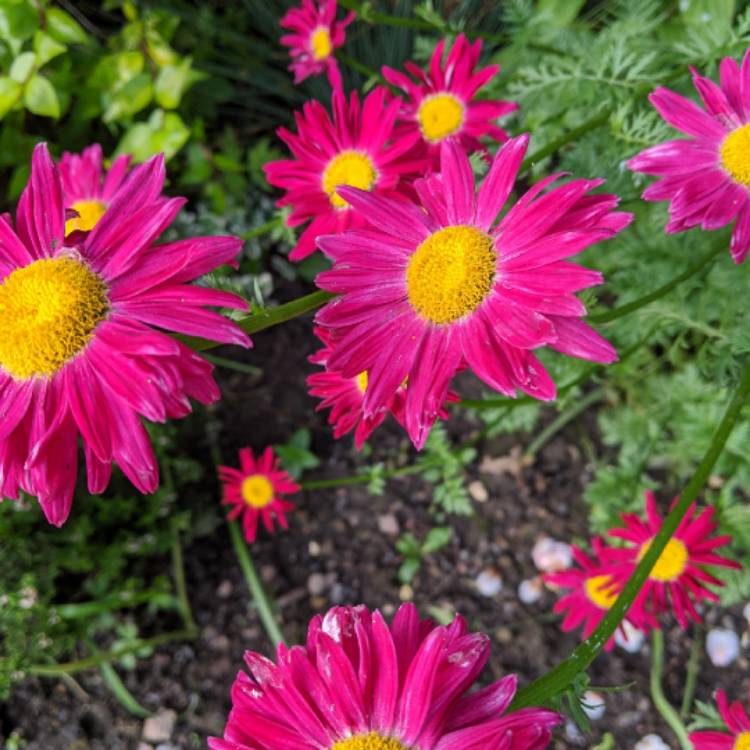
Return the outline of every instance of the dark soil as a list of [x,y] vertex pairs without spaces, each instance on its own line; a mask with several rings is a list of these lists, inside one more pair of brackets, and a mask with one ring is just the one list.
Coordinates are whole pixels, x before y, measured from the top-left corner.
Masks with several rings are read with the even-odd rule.
[[[406,530],[421,538],[435,523],[430,510],[430,486],[413,476],[389,481],[384,496],[371,496],[362,485],[302,494],[288,534],[262,535],[252,551],[266,585],[276,595],[288,641],[301,641],[309,618],[335,604],[364,603],[391,615],[403,600],[413,600],[425,614],[432,608],[464,614],[472,628],[492,634],[493,653],[485,681],[515,671],[524,685],[560,661],[578,643],[576,635],[563,635],[550,611],[556,596],[547,591],[535,605],[522,605],[516,592],[520,581],[536,576],[530,548],[541,534],[562,540],[584,540],[588,535],[585,505],[580,498],[588,475],[587,463],[576,444],[581,428],[590,435],[595,431],[593,415],[589,413],[545,445],[532,466],[523,467],[516,461],[488,462],[483,459],[517,455],[512,448],[525,445],[526,435],[482,443],[470,479],[480,481],[489,495],[471,518],[456,521],[452,543],[427,561],[411,586],[401,586],[396,576],[401,560],[395,549],[395,539]],[[178,714],[170,740],[158,745],[159,750],[204,748],[206,735],[221,734],[228,710],[230,687],[246,649],[268,651],[259,620],[248,605],[248,594],[224,526],[211,535],[196,540],[185,549],[188,590],[201,636],[195,641],[162,647],[130,673],[120,672],[136,699],[149,710],[172,709]],[[307,321],[298,321],[255,337],[255,348],[245,359],[264,368],[258,377],[223,373],[224,398],[212,414],[221,426],[220,445],[226,458],[246,443],[258,448],[287,438],[301,425],[310,426],[316,453],[322,458],[320,477],[350,476],[362,462],[347,439],[333,443],[323,415],[316,414],[303,386],[303,373],[311,370],[305,359],[314,345]],[[0,708],[0,735],[17,731],[28,750],[114,750],[139,748],[144,723],[128,714],[112,697],[97,670],[74,675],[76,682],[31,678],[17,687],[10,701]],[[673,748],[677,742],[651,706],[648,696],[648,649],[631,656],[620,649],[601,657],[591,670],[593,685],[633,687],[606,696],[606,715],[594,723],[594,735],[578,741],[561,731],[553,747],[593,747],[604,732],[613,732],[616,748],[631,748],[642,735],[655,731]],[[747,657],[724,670],[703,665],[696,697],[708,701],[714,688],[721,685],[738,697],[745,697],[750,686]],[[680,702],[690,640],[676,628],[668,633],[669,662],[665,690],[674,703]],[[412,454],[402,431],[390,424],[375,434],[373,459],[408,463]],[[493,567],[504,581],[502,591],[491,599],[479,595],[475,584],[478,573]],[[746,625],[739,611],[729,612],[707,611],[710,624],[720,618],[740,632]],[[465,439],[473,424],[455,417],[448,426],[456,439]],[[151,624],[157,633],[179,627],[179,623],[165,616]]]

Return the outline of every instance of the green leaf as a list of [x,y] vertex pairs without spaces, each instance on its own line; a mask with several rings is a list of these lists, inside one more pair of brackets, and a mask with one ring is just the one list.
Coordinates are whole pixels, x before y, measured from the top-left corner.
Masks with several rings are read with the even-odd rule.
[[399,553],[407,557],[420,557],[421,548],[419,542],[413,534],[409,532],[405,532],[396,542],[396,548]]
[[16,57],[11,65],[9,73],[11,78],[21,84],[25,84],[33,72],[36,64],[36,57],[34,53],[29,51],[21,54]]
[[685,23],[703,28],[709,25],[713,28],[723,27],[727,28],[731,26],[735,8],[735,0],[683,0],[679,4]]
[[68,49],[65,45],[58,42],[48,34],[42,31],[37,31],[34,36],[33,45],[34,51],[36,54],[37,67],[41,67],[58,55],[63,53]]
[[422,546],[422,553],[427,554],[435,552],[447,545],[451,540],[453,532],[452,527],[435,527],[429,531]]
[[410,583],[418,572],[421,566],[421,560],[418,558],[409,558],[403,562],[398,571],[398,579],[403,583]]
[[40,75],[35,75],[27,85],[24,94],[24,104],[29,111],[37,115],[51,117],[57,119],[60,115],[60,106],[58,98],[54,88],[47,78]]
[[13,107],[20,98],[22,90],[21,85],[16,81],[6,76],[0,76],[0,120]]
[[584,4],[584,0],[539,0],[538,7],[540,15],[544,15],[546,20],[551,21],[554,25],[562,27],[569,25],[577,16],[581,8]]
[[187,57],[176,65],[166,65],[160,69],[155,82],[155,97],[158,104],[166,109],[173,109],[178,106],[184,93],[191,84],[202,76],[191,70],[191,58]]
[[39,13],[28,0],[4,0],[0,5],[0,37],[12,42],[21,42],[32,37],[39,24]]
[[50,35],[57,41],[63,44],[84,44],[88,42],[89,38],[81,25],[71,16],[66,12],[59,8],[55,7],[51,7],[46,10],[46,29]]
[[105,123],[122,120],[130,117],[148,106],[153,96],[153,90],[150,75],[144,72],[131,79],[115,93],[101,118]]

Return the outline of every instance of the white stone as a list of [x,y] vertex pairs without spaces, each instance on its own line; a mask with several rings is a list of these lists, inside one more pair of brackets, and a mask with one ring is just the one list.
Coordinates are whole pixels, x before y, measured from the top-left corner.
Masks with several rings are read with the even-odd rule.
[[670,746],[666,744],[660,736],[656,734],[648,734],[639,740],[634,746],[633,750],[671,750]]
[[629,653],[636,653],[640,652],[645,641],[645,633],[627,620],[624,620],[621,626],[617,630],[614,637],[616,645]]
[[585,746],[587,740],[573,720],[568,719],[566,722],[564,731],[566,739],[573,745],[581,746]]
[[483,596],[488,597],[494,597],[502,590],[503,584],[502,579],[498,573],[494,568],[486,568],[479,573],[476,579],[476,585],[477,591]]
[[706,649],[709,657],[714,666],[721,667],[725,667],[733,663],[738,657],[740,653],[740,642],[738,634],[734,630],[723,628],[714,628],[708,632],[706,640]]
[[518,594],[520,601],[526,604],[531,604],[535,603],[541,598],[544,586],[544,584],[540,576],[535,578],[523,580],[519,585],[518,590]]
[[603,696],[595,691],[586,691],[583,696],[582,707],[588,718],[593,721],[600,719],[604,714],[606,710],[606,704]]
[[535,544],[532,550],[532,558],[536,566],[541,572],[550,573],[561,571],[570,567],[573,559],[572,554],[572,548],[566,543],[555,540],[549,537],[541,537]]
[[177,716],[175,711],[168,709],[163,709],[144,720],[142,736],[143,740],[150,743],[158,743],[168,741],[171,737],[173,731]]
[[743,610],[743,615],[748,622],[749,626],[750,624],[750,603],[746,604]]
[[484,484],[478,480],[473,480],[468,486],[468,491],[472,498],[478,502],[485,503],[489,498],[489,494]]

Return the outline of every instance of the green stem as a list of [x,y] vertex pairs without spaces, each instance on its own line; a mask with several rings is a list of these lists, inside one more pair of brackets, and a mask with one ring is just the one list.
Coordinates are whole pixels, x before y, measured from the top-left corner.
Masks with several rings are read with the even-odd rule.
[[692,743],[689,739],[687,731],[675,709],[665,697],[662,686],[662,681],[664,665],[664,635],[662,630],[657,628],[652,631],[652,656],[650,680],[650,687],[653,704],[678,738],[682,750],[692,750]]
[[703,625],[699,623],[694,626],[690,657],[688,662],[685,686],[680,714],[683,720],[687,719],[692,709],[693,701],[697,684],[697,678],[699,673],[703,649],[703,636],[704,630]]
[[678,501],[666,518],[660,530],[615,602],[592,635],[577,647],[569,657],[552,670],[518,692],[512,704],[512,710],[527,706],[540,706],[570,687],[578,675],[587,669],[613,635],[647,579],[652,569],[690,507],[705,484],[733,429],[750,392],[750,358],[747,358],[741,379],[709,446],[698,467],[682,493]]
[[51,665],[35,665],[25,670],[29,675],[40,676],[58,677],[63,674],[68,674],[93,668],[105,663],[109,663],[129,654],[134,653],[143,649],[154,648],[174,641],[187,640],[193,640],[197,635],[195,629],[185,629],[164,633],[148,639],[140,639],[125,646],[107,651],[79,660]]
[[594,404],[604,399],[605,393],[602,387],[592,391],[572,405],[568,410],[559,414],[545,429],[540,432],[527,448],[524,455],[525,458],[533,458],[538,451],[555,435],[562,429],[590,407]]
[[162,592],[149,590],[135,593],[125,592],[116,594],[101,600],[55,605],[55,611],[63,619],[69,620],[78,619],[87,619],[104,612],[134,608],[143,604],[147,604],[155,600],[163,600],[169,596]]
[[412,29],[422,31],[438,31],[442,33],[446,30],[431,22],[415,18],[395,16],[373,11],[369,8],[365,9],[364,4],[354,0],[339,0],[339,4],[342,8],[355,11],[359,19],[377,25],[382,25]]
[[693,264],[687,267],[685,271],[652,292],[628,303],[603,313],[592,315],[587,318],[589,322],[597,324],[607,323],[627,315],[643,307],[648,305],[666,295],[682,283],[698,273],[722,252],[726,251],[727,242],[723,239],[713,246],[710,251]]
[[172,563],[173,575],[180,612],[186,629],[197,631],[197,626],[193,616],[192,611],[187,593],[182,547],[180,541],[179,532],[175,527],[172,545]]
[[219,356],[210,354],[204,352],[203,357],[210,362],[217,366],[245,374],[257,375],[261,372],[261,368],[246,363],[238,362],[234,360]]
[[238,525],[235,521],[228,521],[230,534],[237,558],[245,578],[261,621],[275,649],[279,644],[284,644],[284,638],[274,613],[273,607],[253,564],[247,545]]
[[336,51],[336,57],[347,66],[359,73],[367,79],[375,78],[381,81],[383,80],[381,74],[376,70],[369,67],[344,51],[340,49]]
[[315,490],[357,484],[368,484],[375,476],[385,479],[403,476],[420,472],[425,470],[432,465],[428,463],[422,463],[383,472],[379,474],[369,473],[337,478],[321,480],[312,480],[299,483],[302,490]]
[[279,226],[279,219],[275,217],[257,227],[253,228],[240,235],[243,240],[250,240],[262,236],[271,232]]

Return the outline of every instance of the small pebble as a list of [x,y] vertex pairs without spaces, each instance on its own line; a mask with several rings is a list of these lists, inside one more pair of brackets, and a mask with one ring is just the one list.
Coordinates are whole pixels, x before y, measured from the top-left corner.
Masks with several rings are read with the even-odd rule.
[[502,590],[503,584],[502,579],[495,568],[486,568],[480,572],[475,581],[477,590],[481,595],[489,598],[497,595]]
[[541,572],[548,573],[557,572],[569,568],[572,563],[572,548],[566,543],[555,540],[549,537],[541,537],[535,544],[532,550],[532,557],[535,565]]
[[311,596],[320,596],[327,590],[327,584],[326,577],[320,573],[313,573],[308,577],[307,586],[309,592]]
[[399,534],[400,526],[396,517],[392,514],[385,514],[383,515],[379,515],[377,519],[378,527],[381,533],[391,536],[395,536]]
[[311,540],[308,544],[308,551],[311,557],[318,557],[321,553],[321,548],[318,542]]
[[740,642],[738,634],[733,630],[722,628],[715,628],[709,631],[706,640],[706,649],[709,657],[714,666],[721,667],[725,667],[733,663],[738,657],[740,653]]
[[743,614],[744,618],[748,621],[749,626],[750,624],[750,603],[749,603],[747,604],[746,604],[743,610]]
[[149,717],[144,721],[142,735],[144,741],[151,743],[157,743],[164,742],[170,739],[176,721],[177,715],[175,711],[168,709],[162,709],[152,716]]
[[544,587],[544,584],[540,576],[535,578],[523,580],[519,585],[518,590],[518,596],[521,602],[525,604],[531,604],[535,603],[541,598]]
[[488,492],[484,484],[480,480],[476,480],[469,483],[468,488],[469,493],[474,500],[481,503],[486,502],[489,498]]
[[565,736],[569,743],[579,746],[585,746],[586,742],[586,739],[574,721],[568,718],[565,725]]
[[583,696],[583,702],[582,709],[590,720],[595,721],[602,718],[606,710],[606,705],[602,695],[594,691],[586,691]]
[[144,742],[140,742],[137,748],[137,750],[154,750],[153,746],[150,744]]
[[616,645],[629,653],[639,653],[644,645],[645,639],[645,633],[627,620],[624,620],[621,626],[617,630],[614,637]]
[[220,583],[217,589],[217,596],[222,599],[226,599],[230,597],[233,590],[233,586],[230,580],[225,580]]
[[414,592],[412,587],[408,584],[403,584],[399,590],[399,596],[402,601],[411,601],[414,596]]
[[670,746],[666,744],[660,736],[656,734],[647,734],[634,745],[634,750],[671,750]]

